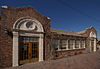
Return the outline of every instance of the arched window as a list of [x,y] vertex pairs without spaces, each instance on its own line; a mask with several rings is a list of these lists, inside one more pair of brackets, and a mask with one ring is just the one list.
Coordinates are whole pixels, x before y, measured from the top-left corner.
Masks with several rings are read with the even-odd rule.
[[96,38],[96,33],[91,31],[90,33],[90,37],[92,37]]

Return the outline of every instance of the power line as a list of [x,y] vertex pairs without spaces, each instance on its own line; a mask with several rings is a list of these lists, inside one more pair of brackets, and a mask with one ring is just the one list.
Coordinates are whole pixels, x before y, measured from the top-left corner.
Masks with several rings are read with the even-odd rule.
[[85,13],[78,9],[74,7],[68,3],[62,0],[57,0],[59,3],[70,8],[75,11],[81,14],[82,15],[83,15],[95,21],[100,23],[100,20],[99,20],[96,18]]

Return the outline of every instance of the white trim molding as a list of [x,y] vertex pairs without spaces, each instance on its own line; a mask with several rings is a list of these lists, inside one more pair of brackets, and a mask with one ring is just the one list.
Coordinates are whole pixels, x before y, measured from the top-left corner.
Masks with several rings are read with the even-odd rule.
[[97,37],[95,32],[90,31],[92,32],[90,32],[90,37],[92,37],[96,38]]
[[13,32],[13,66],[18,66],[18,32]]
[[[27,31],[29,31],[27,30],[34,31],[34,28],[36,26],[37,27],[36,31],[34,32],[44,32],[42,24],[37,20],[34,18],[30,19],[32,18],[27,18],[23,17],[19,19],[14,23],[13,28],[15,30],[19,30],[17,31],[13,31],[13,58],[12,56],[13,60],[12,65],[14,66],[18,66],[19,64],[18,65],[19,59],[19,55],[18,50],[19,52],[18,48],[19,50],[18,45],[19,47],[19,43],[18,39],[19,41],[19,36],[26,36],[39,37],[39,61],[43,61],[43,37],[44,37],[43,33],[37,33],[29,32],[31,33],[27,32],[29,33],[25,32],[23,33],[18,31],[22,30]],[[27,22],[32,22],[32,23],[32,27],[31,25],[30,28],[28,28],[26,27],[26,23],[29,23]],[[35,25],[34,27],[33,24],[34,25]]]
[[[37,32],[44,32],[42,24],[40,22],[34,18],[29,18],[21,17],[23,18],[19,18],[15,23],[14,22],[13,29],[26,30],[34,30],[34,27],[33,29],[34,25],[37,27]],[[32,24],[31,28],[27,28],[26,25],[27,23],[31,22]]]
[[73,40],[73,49],[77,49],[75,47],[75,40]]
[[67,44],[66,45],[66,50],[68,50],[68,38],[66,41]]
[[96,46],[97,43],[95,38],[94,41],[94,53],[96,51],[97,45]]

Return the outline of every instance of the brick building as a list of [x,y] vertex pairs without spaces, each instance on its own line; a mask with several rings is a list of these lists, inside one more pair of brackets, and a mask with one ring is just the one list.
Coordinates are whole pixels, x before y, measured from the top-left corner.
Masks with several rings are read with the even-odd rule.
[[0,15],[0,66],[1,68],[13,66],[16,66],[32,62],[35,62],[48,60],[60,58],[68,56],[70,56],[84,53],[93,52],[91,51],[96,51],[97,47],[97,33],[93,26],[80,32],[75,32],[59,30],[54,29],[50,28],[50,18],[43,16],[36,11],[36,10],[31,7],[11,8],[13,7],[6,6],[2,6],[1,8]]

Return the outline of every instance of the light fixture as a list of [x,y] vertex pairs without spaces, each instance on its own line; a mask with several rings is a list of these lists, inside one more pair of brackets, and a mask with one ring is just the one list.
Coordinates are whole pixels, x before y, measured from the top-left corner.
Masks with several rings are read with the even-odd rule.
[[8,34],[9,32],[10,31],[6,28],[4,28],[4,33]]
[[13,35],[11,31],[6,27],[4,29],[4,33],[10,36],[11,37],[13,37]]

